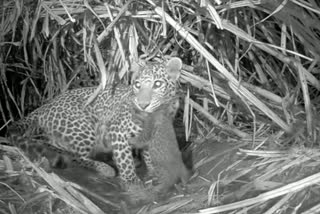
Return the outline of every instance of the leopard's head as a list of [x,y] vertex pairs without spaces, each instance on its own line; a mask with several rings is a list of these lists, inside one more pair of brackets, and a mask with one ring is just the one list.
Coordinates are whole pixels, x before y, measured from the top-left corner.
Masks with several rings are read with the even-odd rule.
[[182,62],[180,58],[174,57],[169,60],[165,63],[149,63],[143,66],[137,71],[133,75],[131,80],[133,89],[134,96],[133,101],[135,105],[139,110],[150,113],[155,111],[158,107],[172,98],[176,96],[178,84],[178,80],[180,76],[182,66]]

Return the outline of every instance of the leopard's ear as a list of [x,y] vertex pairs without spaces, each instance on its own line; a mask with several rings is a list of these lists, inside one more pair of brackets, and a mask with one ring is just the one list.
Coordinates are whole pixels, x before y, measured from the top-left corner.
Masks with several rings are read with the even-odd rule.
[[177,57],[173,57],[167,62],[166,66],[166,70],[168,74],[168,75],[171,79],[175,81],[179,79],[181,73],[182,65],[182,61],[181,59]]
[[139,70],[140,71],[142,66],[138,64],[140,63],[133,61],[131,64],[129,75],[130,75],[130,83],[132,84],[135,79],[136,79],[139,74]]
[[132,62],[130,67],[129,74],[130,84],[132,84],[134,80],[135,79],[137,74],[138,74],[139,66],[137,62]]

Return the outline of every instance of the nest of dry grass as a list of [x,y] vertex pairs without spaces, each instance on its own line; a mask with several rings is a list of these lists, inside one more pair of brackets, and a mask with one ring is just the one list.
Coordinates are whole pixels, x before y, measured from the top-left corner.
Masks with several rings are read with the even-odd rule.
[[[147,213],[159,214],[164,213],[237,213],[248,212],[259,213],[290,212],[309,213],[317,213],[319,209],[318,202],[318,196],[320,192],[318,185],[320,178],[318,161],[320,154],[320,149],[295,146],[286,151],[277,149],[268,149],[264,147],[271,144],[280,139],[261,137],[255,141],[262,147],[258,149],[243,149],[252,147],[252,141],[244,140],[236,142],[225,139],[223,143],[217,141],[207,140],[191,146],[193,155],[195,174],[190,180],[185,190],[177,194],[178,190],[173,190],[171,195],[155,203],[133,205],[120,193],[121,189],[117,186],[116,181],[102,181],[96,176],[87,171],[79,169],[69,169],[64,172],[60,170],[48,173],[43,170],[40,162],[33,163],[18,150],[11,147],[2,147],[6,154],[2,156],[3,160],[0,164],[1,172],[1,200],[3,213]],[[71,174],[76,176],[72,178]]]
[[[183,137],[192,142],[189,148],[195,173],[183,195],[169,198],[156,204],[150,204],[134,209],[117,197],[115,201],[94,197],[80,185],[72,185],[54,174],[46,173],[22,154],[2,146],[0,170],[0,213],[45,213],[78,213],[120,212],[125,213],[276,213],[317,213],[320,209],[318,182],[319,101],[320,11],[319,3],[313,0],[269,1],[135,1],[15,1],[5,0],[0,3],[0,91],[1,95],[0,110],[0,133],[4,136],[6,124],[21,117],[65,90],[85,86],[124,83],[130,83],[130,69],[136,61],[157,60],[170,56],[179,56],[184,63],[181,80],[181,90],[184,94],[183,111],[179,118],[183,123]],[[29,181],[16,182],[22,178]]]

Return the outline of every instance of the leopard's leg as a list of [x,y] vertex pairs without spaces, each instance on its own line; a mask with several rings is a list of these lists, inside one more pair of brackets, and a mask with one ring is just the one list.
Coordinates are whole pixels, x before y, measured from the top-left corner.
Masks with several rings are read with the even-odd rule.
[[129,189],[132,184],[137,185],[142,185],[142,182],[138,176],[137,176],[133,157],[131,145],[129,143],[128,138],[136,135],[136,132],[139,132],[140,130],[139,126],[136,126],[131,120],[130,115],[126,114],[122,117],[115,118],[110,124],[109,129],[106,133],[107,133],[107,139],[104,139],[104,143],[110,141],[112,146],[113,158],[117,168],[118,168],[119,174],[120,179],[125,189]]
[[70,127],[62,134],[57,131],[59,130],[54,130],[52,134],[55,136],[53,138],[55,142],[51,144],[57,147],[61,150],[67,151],[72,157],[72,161],[76,166],[77,164],[82,167],[94,170],[105,177],[113,177],[116,175],[115,171],[112,167],[105,163],[97,161],[91,159],[90,156],[95,146],[96,140],[96,136],[94,127],[85,116],[74,121],[66,121],[66,127]]
[[127,140],[124,140],[126,136],[120,136],[120,134],[118,134],[117,139],[113,140],[112,142],[112,146],[113,158],[117,167],[119,172],[119,176],[125,188],[129,185],[134,184],[141,184],[141,181],[136,174],[134,161],[132,153],[132,149]]
[[164,167],[160,165],[160,166],[157,167],[157,171],[158,170],[156,178],[154,180],[156,184],[156,185],[154,188],[154,189],[157,194],[161,194],[166,193],[169,188],[173,186],[177,179],[175,178],[177,177],[172,177],[172,176],[168,170]]
[[93,160],[89,158],[85,157],[79,157],[81,158],[76,158],[72,159],[73,163],[77,164],[75,165],[80,165],[85,168],[90,169],[92,169],[96,171],[100,174],[105,177],[115,177],[116,175],[116,173],[114,169],[109,165],[105,163]]
[[[93,160],[89,157],[90,152],[72,151],[65,151],[61,148],[56,148],[53,150],[61,155],[57,156],[61,161],[62,159],[62,163],[69,167],[81,167],[98,172],[101,175],[105,177],[113,177],[117,176],[115,171],[112,167],[105,163]],[[54,147],[53,145],[51,148]]]

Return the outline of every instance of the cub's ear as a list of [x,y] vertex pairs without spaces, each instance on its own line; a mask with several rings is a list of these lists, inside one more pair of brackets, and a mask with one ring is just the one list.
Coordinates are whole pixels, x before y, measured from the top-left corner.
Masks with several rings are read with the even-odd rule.
[[179,79],[181,73],[182,65],[182,61],[181,59],[177,57],[173,57],[167,62],[166,66],[166,70],[168,74],[168,75],[171,79],[175,81]]
[[135,80],[138,75],[140,70],[141,70],[141,67],[138,62],[133,61],[131,64],[129,75],[130,77],[130,84],[132,84],[134,80]]

